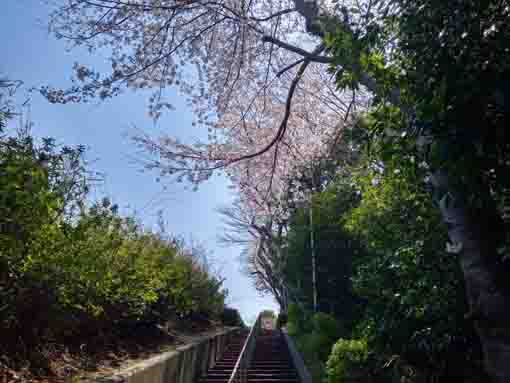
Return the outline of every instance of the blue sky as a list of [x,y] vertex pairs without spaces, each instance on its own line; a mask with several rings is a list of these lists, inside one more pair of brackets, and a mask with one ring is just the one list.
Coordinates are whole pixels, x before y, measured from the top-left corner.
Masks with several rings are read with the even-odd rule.
[[[217,237],[222,229],[221,218],[214,209],[231,202],[234,197],[228,189],[228,183],[223,177],[217,176],[205,184],[196,192],[185,190],[182,185],[170,185],[165,193],[161,185],[155,182],[155,174],[141,172],[140,167],[130,159],[136,150],[126,135],[135,127],[156,135],[158,131],[168,132],[185,140],[202,136],[202,132],[191,126],[192,116],[183,99],[176,93],[170,95],[171,102],[176,106],[176,110],[168,113],[155,125],[147,115],[146,94],[128,92],[112,100],[99,104],[71,105],[51,105],[39,95],[33,95],[30,104],[30,116],[34,123],[33,134],[38,137],[49,136],[66,145],[81,144],[89,147],[88,157],[94,170],[106,173],[105,183],[93,191],[92,198],[109,197],[127,212],[136,212],[147,227],[155,226],[157,210],[163,209],[169,232],[204,242],[208,248],[214,251],[213,261],[227,279],[225,285],[230,291],[230,304],[239,309],[246,320],[250,320],[262,309],[277,309],[271,297],[260,297],[247,279],[240,271],[239,257],[240,249],[218,246]],[[97,55],[91,56],[85,51],[66,52],[65,43],[49,35],[44,24],[48,9],[40,0],[4,0],[0,17],[0,34],[2,38],[0,49],[0,73],[12,79],[24,81],[24,88],[46,84],[61,86],[70,85],[71,66],[77,61],[101,68],[105,63],[104,57]],[[23,98],[25,94],[22,89],[18,97]]]

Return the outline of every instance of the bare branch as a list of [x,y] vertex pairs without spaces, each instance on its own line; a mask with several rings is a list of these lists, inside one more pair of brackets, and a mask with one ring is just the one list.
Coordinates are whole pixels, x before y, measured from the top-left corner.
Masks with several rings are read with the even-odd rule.
[[312,53],[300,48],[279,40],[271,36],[264,36],[263,39],[264,42],[268,42],[276,45],[284,49],[288,50],[292,52],[300,55],[307,59],[307,60],[319,63],[325,63],[325,64],[333,62],[333,57],[324,56],[320,56],[315,53]]
[[[228,165],[241,161],[246,160],[257,157],[266,152],[270,149],[278,142],[279,142],[285,133],[291,112],[292,104],[292,100],[297,86],[302,77],[305,72],[311,61],[306,58],[300,67],[291,84],[288,92],[284,115],[277,133],[270,143],[260,150],[250,154],[239,157],[231,161]],[[314,52],[318,53],[324,50],[324,46],[320,44],[320,46],[316,48]]]

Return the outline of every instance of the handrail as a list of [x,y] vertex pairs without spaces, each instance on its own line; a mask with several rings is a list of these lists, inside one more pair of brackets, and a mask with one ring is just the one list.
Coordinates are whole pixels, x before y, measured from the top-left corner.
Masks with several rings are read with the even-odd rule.
[[261,314],[259,314],[256,321],[252,327],[243,347],[230,378],[229,377],[228,383],[246,383],[247,379],[247,368],[251,360],[256,340],[261,328]]

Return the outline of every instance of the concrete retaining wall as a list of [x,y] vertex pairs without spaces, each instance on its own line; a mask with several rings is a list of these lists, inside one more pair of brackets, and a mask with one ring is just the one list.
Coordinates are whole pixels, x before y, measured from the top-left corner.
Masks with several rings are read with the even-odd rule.
[[293,339],[287,334],[286,329],[282,329],[282,332],[289,351],[291,356],[292,361],[296,369],[301,383],[312,383],[312,379],[311,375],[308,370],[300,353],[297,349],[296,345],[294,343]]
[[192,343],[176,347],[175,350],[166,352],[136,364],[123,370],[111,377],[95,380],[99,383],[195,383],[196,379],[207,371],[208,368],[212,367],[222,354],[230,340],[239,330],[238,328],[233,328],[221,332],[200,338]]

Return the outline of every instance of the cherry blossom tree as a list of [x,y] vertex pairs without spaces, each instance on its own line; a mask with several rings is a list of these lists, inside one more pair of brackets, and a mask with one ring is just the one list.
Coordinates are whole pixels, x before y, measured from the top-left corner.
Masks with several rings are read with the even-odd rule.
[[[356,84],[371,94],[381,95],[381,84],[363,67],[359,59],[344,47],[333,56],[326,52],[322,40],[341,31],[347,42],[369,37],[383,16],[399,17],[399,6],[413,4],[390,0],[215,0],[58,0],[51,18],[51,30],[58,36],[92,51],[107,48],[110,52],[111,73],[101,74],[79,64],[75,65],[75,85],[67,90],[45,88],[41,90],[51,102],[85,102],[94,98],[106,99],[129,89],[153,89],[150,112],[156,119],[165,108],[172,108],[164,98],[167,87],[176,86],[187,96],[196,116],[196,124],[210,129],[209,141],[188,145],[170,136],[156,139],[145,136],[136,139],[154,158],[146,165],[168,176],[183,177],[196,184],[208,178],[215,170],[226,169],[247,203],[274,208],[271,202],[283,194],[285,176],[296,170],[291,167],[302,157],[305,161],[328,153],[323,144],[335,142],[335,126],[349,109],[351,94],[327,93],[327,81],[322,82],[320,75],[327,76],[319,64],[335,64],[337,79],[343,72],[356,73]],[[440,208],[452,242],[458,250],[471,308],[487,320],[478,321],[477,329],[484,347],[486,368],[497,382],[506,382],[510,376],[508,360],[509,339],[507,326],[509,294],[496,287],[495,272],[488,267],[485,239],[472,233],[484,233],[480,221],[474,220],[462,191],[454,189],[447,168],[438,168],[431,172],[432,186],[439,196]],[[416,108],[406,103],[398,86],[384,92],[385,101],[398,107],[412,122]],[[496,25],[492,20],[481,27],[477,43],[483,46]],[[386,35],[382,54],[389,59],[396,42]],[[508,6],[498,4],[499,15],[508,16]],[[321,85],[318,93],[314,92],[314,81]],[[336,103],[343,107],[324,112]]]
[[243,204],[239,199],[230,206],[219,209],[219,213],[223,216],[226,230],[220,238],[221,242],[229,246],[233,244],[242,246],[241,261],[244,273],[252,280],[257,291],[264,294],[270,294],[279,304],[281,311],[286,311],[288,304],[288,292],[283,273],[286,259],[285,248],[285,234],[287,227],[287,222],[280,220],[274,223],[272,218],[267,217],[262,221],[257,209],[250,210],[249,204]]
[[320,37],[308,32],[316,27],[303,16],[304,12],[317,12],[321,9],[334,12],[333,2],[244,0],[200,1],[170,1],[73,0],[64,4],[58,2],[51,18],[50,27],[57,36],[66,39],[74,46],[86,46],[91,52],[104,48],[110,48],[111,73],[102,74],[79,64],[75,64],[75,85],[67,90],[43,88],[42,92],[52,103],[85,102],[95,98],[104,99],[115,96],[127,89],[153,89],[149,113],[157,119],[164,110],[172,108],[165,98],[165,89],[175,85],[187,98],[196,118],[193,124],[209,130],[208,141],[188,145],[169,135],[154,137],[149,134],[140,134],[133,139],[145,151],[144,166],[159,171],[163,177],[175,177],[177,181],[188,181],[196,185],[207,179],[217,170],[225,170],[238,194],[237,217],[230,211],[223,211],[243,230],[250,234],[245,253],[245,266],[261,291],[269,291],[285,304],[284,293],[279,285],[275,266],[281,257],[280,245],[281,233],[288,212],[288,196],[304,200],[303,189],[291,190],[309,164],[331,155],[331,149],[337,142],[343,126],[357,109],[368,104],[364,91],[339,92],[326,65],[333,61],[326,53]]
[[[165,100],[165,89],[176,85],[187,97],[196,117],[196,125],[209,129],[209,140],[191,145],[184,144],[172,136],[156,138],[142,135],[135,140],[153,156],[146,166],[160,171],[163,175],[184,178],[196,184],[206,179],[216,170],[225,169],[241,193],[242,203],[266,213],[274,214],[275,202],[284,194],[288,175],[299,170],[299,165],[328,154],[327,145],[335,142],[335,125],[349,117],[350,101],[365,96],[360,92],[356,95],[328,91],[324,64],[333,64],[337,80],[345,72],[356,73],[356,83],[370,94],[383,95],[387,102],[396,106],[413,122],[415,107],[406,103],[398,86],[381,92],[382,86],[362,65],[358,57],[346,48],[331,55],[325,50],[322,40],[341,31],[347,42],[367,38],[378,28],[381,17],[397,16],[405,2],[389,0],[136,0],[58,0],[50,21],[51,30],[58,36],[92,51],[108,49],[111,71],[105,75],[79,64],[75,64],[75,85],[67,90],[43,88],[42,93],[52,102],[85,102],[94,98],[106,99],[129,89],[152,89],[150,112],[156,119],[164,109],[173,107]],[[441,167],[431,172],[432,187],[439,196],[439,206],[463,269],[470,308],[486,319],[477,321],[477,330],[484,347],[486,368],[497,382],[506,382],[510,377],[508,358],[509,341],[508,332],[508,305],[510,294],[496,287],[495,274],[488,265],[487,245],[477,233],[483,233],[482,220],[475,220],[462,192],[453,188],[448,168]],[[491,21],[480,26],[478,45],[484,44],[495,24]],[[396,41],[387,36],[381,53],[389,60]],[[499,15],[508,16],[508,6],[498,5]]]
[[[85,102],[95,98],[104,99],[115,96],[127,89],[152,89],[149,114],[157,119],[164,110],[172,107],[165,98],[165,90],[176,85],[187,98],[196,118],[194,125],[209,129],[208,141],[188,145],[169,135],[158,137],[141,134],[133,138],[149,155],[144,163],[146,167],[159,171],[162,175],[197,184],[209,178],[215,170],[225,169],[234,186],[240,191],[242,202],[258,208],[262,214],[272,214],[285,190],[289,175],[310,161],[328,155],[329,146],[337,140],[339,128],[366,98],[363,92],[338,92],[325,65],[333,60],[324,53],[324,44],[306,31],[312,28],[302,14],[319,6],[310,1],[228,0],[217,1],[149,0],[128,1],[116,0],[73,0],[58,3],[51,16],[50,27],[57,37],[66,39],[74,46],[85,46],[92,52],[99,49],[110,48],[111,73],[102,74],[80,64],[75,65],[74,87],[64,90],[45,87],[41,92],[54,103]],[[331,3],[325,0],[321,6],[326,10]]]

